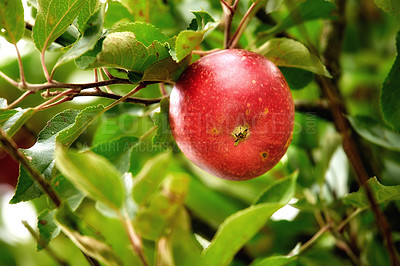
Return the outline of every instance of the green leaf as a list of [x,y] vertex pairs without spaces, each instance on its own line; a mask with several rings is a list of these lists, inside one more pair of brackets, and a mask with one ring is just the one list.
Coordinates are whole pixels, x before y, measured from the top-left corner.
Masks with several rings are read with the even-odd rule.
[[150,15],[150,5],[154,5],[155,4],[153,0],[121,0],[121,4],[127,8],[129,12],[133,15],[136,21],[149,21]]
[[283,266],[293,262],[296,260],[296,257],[292,256],[293,257],[287,256],[272,256],[263,259],[259,259],[252,263],[251,266]]
[[110,30],[109,34],[107,34],[104,40],[100,40],[102,43],[102,47],[100,52],[96,52],[98,48],[94,49],[92,57],[96,53],[96,60],[86,66],[91,67],[97,67],[106,66],[120,68],[137,73],[143,74],[147,67],[158,61],[169,57],[168,38],[160,32],[160,30],[149,24],[140,22],[122,24]]
[[[67,110],[54,116],[47,124],[46,126],[39,134],[37,142],[31,148],[22,150],[31,160],[32,165],[49,181],[51,180],[53,176],[55,145],[56,141],[68,148],[78,137],[98,116],[105,109],[101,105],[88,107],[81,111],[77,110]],[[20,174],[15,194],[10,203],[16,203],[33,199],[39,197],[43,194],[41,189],[39,187],[31,178],[23,167],[20,167]]]
[[[65,129],[71,126],[75,121],[75,119],[79,112],[78,110],[67,110],[58,114],[51,119],[43,130],[39,133],[37,141],[30,149],[21,149],[25,155],[31,158],[31,163],[48,181],[52,178],[54,163],[55,139],[57,135]],[[43,193],[37,184],[31,178],[24,167],[20,167],[20,174],[15,194],[9,203],[17,203],[23,201],[27,201],[41,196]]]
[[117,25],[111,29],[110,28],[110,33],[121,32],[130,32],[134,33],[136,40],[142,44],[147,47],[151,45],[156,41],[160,42],[162,44],[169,43],[169,38],[153,25],[147,23],[141,22],[135,22],[133,23],[125,23]]
[[0,3],[0,36],[2,36],[9,42],[15,44],[22,38],[25,30],[24,11],[23,6],[21,0],[2,0]]
[[152,141],[154,146],[159,146],[167,148],[172,146],[174,142],[174,140],[171,131],[169,120],[169,98],[164,98],[160,103],[160,112],[155,113],[153,117],[154,123],[157,128],[157,131],[155,136],[154,134]]
[[234,256],[239,250],[244,245],[262,228],[273,213],[280,209],[283,205],[279,203],[264,203],[251,206],[238,212],[227,218],[219,228],[211,243],[203,253],[204,259],[204,265],[228,265],[232,260]]
[[171,175],[166,178],[167,184],[164,185],[162,191],[154,195],[149,202],[149,206],[138,211],[138,212],[133,222],[136,229],[144,238],[151,240],[156,240],[163,236],[167,235],[174,219],[184,202],[188,187],[189,177],[185,175]]
[[253,204],[268,203],[268,202],[272,203],[276,203],[287,204],[294,195],[295,193],[296,183],[298,175],[298,171],[295,171],[290,175],[284,178],[282,178],[270,184],[258,197]]
[[77,58],[81,56],[90,50],[92,50],[95,46],[102,33],[103,27],[104,16],[105,6],[100,7],[86,22],[90,25],[86,27],[83,33],[81,38],[64,54],[59,58],[54,68],[66,63]]
[[111,246],[106,243],[104,238],[100,232],[91,227],[87,224],[78,216],[71,211],[67,205],[62,205],[57,211],[55,218],[62,231],[74,242],[77,247],[78,247],[87,254],[96,259],[102,262],[106,265],[122,265],[121,260],[117,256]]
[[178,63],[170,57],[160,60],[150,65],[145,71],[142,77],[141,76],[141,81],[152,81],[170,83],[176,82],[184,70],[186,69],[190,62],[192,56],[188,56],[183,59]]
[[195,16],[190,25],[188,30],[181,31],[176,38],[173,48],[170,52],[173,59],[177,62],[179,62],[189,55],[190,55],[194,48],[200,44],[206,32],[216,26],[215,21],[210,14],[204,11],[191,11]]
[[[87,0],[83,5],[77,17],[77,21],[78,29],[79,29],[81,33],[83,33],[87,31],[87,27],[92,27],[90,20],[93,15],[97,12],[98,12],[98,8],[100,7],[100,1],[98,0]],[[102,16],[104,17],[104,11]]]
[[88,51],[79,57],[75,59],[75,63],[78,68],[82,70],[84,70],[88,68],[93,64],[95,63],[97,59],[97,55],[101,52],[103,42],[105,38],[106,37],[101,37],[97,42],[94,47],[94,48]]
[[130,167],[131,157],[132,148],[138,144],[140,140],[136,137],[130,136],[123,136],[114,140],[101,142],[96,144],[91,150],[95,153],[107,158],[122,174],[128,171]]
[[37,250],[39,251],[47,247],[51,240],[57,236],[60,232],[60,228],[57,225],[55,221],[55,216],[56,210],[51,210],[45,209],[38,217],[38,222],[37,224],[39,233],[40,241],[37,245]]
[[107,10],[105,17],[104,28],[110,28],[119,23],[125,23],[136,20],[134,18],[129,12],[126,7],[121,4],[121,2],[117,1],[108,1]]
[[386,122],[390,125],[398,132],[400,132],[400,106],[399,102],[400,96],[400,31],[398,31],[396,39],[396,44],[397,56],[395,61],[382,87],[381,92],[381,97],[380,101],[382,114]]
[[72,23],[79,13],[83,5],[87,1],[83,0],[38,0],[38,12],[32,32],[33,32],[33,38],[36,46],[38,50],[42,52],[48,48],[52,42],[56,40],[68,27]]
[[62,175],[57,175],[53,180],[52,185],[54,189],[61,199],[67,201],[72,210],[74,211],[78,208],[82,201],[84,197],[84,193],[83,195],[78,189],[76,189],[70,181]]
[[74,186],[94,200],[98,200],[104,203],[109,207],[117,211],[122,207],[124,199],[124,190],[119,172],[107,159],[92,152],[79,152],[72,150],[65,151],[62,147],[57,145],[55,154],[57,167],[60,171]]
[[[9,117],[5,122],[1,121],[2,127],[2,128],[10,137],[14,135],[36,112],[35,110],[31,108],[24,109],[16,108],[18,109],[11,110],[7,110],[1,111],[0,119],[3,120],[7,118],[5,117]],[[11,117],[9,116],[13,113],[14,113]]]
[[[394,186],[385,186],[380,183],[379,182],[376,177],[368,179],[368,184],[375,196],[376,200],[378,204],[384,203],[395,200],[400,200],[400,185]],[[344,204],[352,205],[359,208],[369,208],[370,206],[369,202],[366,196],[365,187],[360,187],[359,191],[347,194],[343,199]]]
[[329,73],[318,57],[310,53],[306,46],[299,42],[291,39],[285,38],[275,38],[268,41],[256,50],[256,52],[262,54],[278,66],[289,67],[293,67],[302,69],[321,75],[328,77],[332,77]]
[[374,0],[375,4],[380,8],[386,12],[390,14],[398,19],[400,19],[400,2],[397,0]]
[[150,198],[160,185],[163,180],[165,176],[166,170],[169,161],[170,153],[162,153],[151,159],[147,161],[139,173],[134,179],[132,193],[134,201],[140,205],[145,204]]
[[335,4],[331,2],[324,0],[309,0],[304,2],[300,3],[298,7],[294,7],[284,19],[278,24],[274,27],[267,31],[266,34],[275,34],[280,33],[294,26],[305,23],[305,22],[318,19],[334,19],[333,11],[337,8]]
[[291,90],[299,90],[307,86],[313,79],[313,73],[304,70],[299,68],[283,67],[278,68],[280,69],[286,80]]
[[349,120],[352,126],[360,136],[373,143],[391,150],[400,151],[400,134],[393,131],[386,126],[379,123],[378,121],[366,116],[356,116],[352,117],[348,117]]
[[17,113],[19,112],[16,110],[10,110],[4,109],[0,109],[0,126],[4,126],[2,125],[10,118]]

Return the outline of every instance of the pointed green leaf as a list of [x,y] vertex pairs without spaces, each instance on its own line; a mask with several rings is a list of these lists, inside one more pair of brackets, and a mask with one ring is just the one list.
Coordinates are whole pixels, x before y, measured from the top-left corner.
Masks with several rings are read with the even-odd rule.
[[[67,148],[72,144],[81,133],[85,131],[88,126],[104,111],[104,107],[100,105],[88,107],[81,111],[77,110],[67,110],[54,116],[47,124],[45,128],[40,132],[36,144],[30,148],[22,150],[31,160],[32,165],[40,171],[49,182],[53,176],[54,160],[55,146],[56,140]],[[30,177],[24,168],[20,166],[20,174],[15,194],[10,203],[16,203],[33,199],[43,195],[42,191],[39,187]]]
[[55,216],[56,210],[51,210],[45,209],[38,217],[38,221],[37,225],[39,233],[40,241],[37,245],[37,250],[39,251],[47,247],[51,240],[57,236],[60,232],[60,228],[58,226],[55,221]]
[[[3,121],[6,117],[9,117],[6,121],[1,123],[3,129],[10,137],[14,135],[36,112],[35,110],[31,108],[24,109],[16,108],[18,109],[11,110],[7,110],[0,112],[4,115],[0,115],[0,117]],[[14,113],[10,118],[9,116],[13,113]]]
[[259,196],[254,202],[253,204],[268,203],[266,202],[275,203],[287,204],[290,200],[294,196],[296,187],[296,183],[298,175],[298,171],[295,171],[290,175],[284,178],[282,178],[270,184]]
[[55,218],[62,231],[83,251],[87,254],[96,259],[102,262],[106,265],[122,265],[121,260],[117,256],[111,246],[106,243],[104,238],[99,231],[96,230],[87,224],[78,216],[71,211],[67,205],[62,205],[62,207],[57,210]]
[[302,69],[321,75],[328,77],[332,77],[329,73],[318,57],[310,53],[310,51],[301,43],[297,41],[291,39],[285,38],[276,38],[268,41],[256,50],[256,52],[262,54],[278,66],[293,67]]
[[204,265],[214,266],[224,265],[228,265],[232,260],[235,255],[243,245],[244,245],[256,234],[272,215],[275,212],[283,206],[283,204],[277,203],[264,203],[262,204],[253,205],[234,214],[226,219],[221,225],[218,230],[207,249],[203,252],[204,261]]
[[154,25],[142,22],[136,22],[132,23],[125,23],[117,25],[111,29],[110,28],[110,33],[121,32],[130,32],[134,33],[136,40],[142,44],[147,47],[151,45],[155,41],[162,43],[160,44],[168,43],[169,39],[166,35],[161,32],[161,30],[154,26]]
[[74,187],[72,183],[66,178],[62,175],[57,175],[53,180],[52,185],[54,189],[58,195],[62,200],[66,201],[72,210],[74,211],[78,208],[82,201],[84,197],[84,194]]
[[130,167],[131,157],[132,148],[138,144],[140,140],[136,137],[130,136],[124,136],[114,140],[101,142],[96,144],[91,150],[95,153],[107,158],[122,174],[128,171]]
[[24,12],[23,7],[21,0],[2,0],[0,3],[0,36],[2,36],[9,42],[15,44],[22,38],[25,30]]
[[124,193],[124,189],[122,184],[121,175],[118,171],[107,159],[92,152],[78,152],[74,150],[65,151],[61,146],[56,146],[56,150],[55,154],[57,167],[64,176],[78,189],[94,200],[100,200],[114,210],[118,210],[123,206]]
[[39,51],[45,50],[49,47],[51,43],[57,39],[68,27],[74,20],[80,12],[82,7],[86,0],[38,0],[38,12],[33,30],[33,38],[36,46]]
[[380,8],[386,12],[390,14],[398,19],[400,19],[400,2],[397,0],[374,0],[375,4]]
[[386,126],[381,124],[377,121],[369,117],[365,116],[356,116],[352,117],[348,117],[349,120],[352,126],[360,136],[373,143],[391,150],[400,151],[400,134],[391,130],[391,129]]
[[[394,186],[385,186],[380,183],[379,182],[376,177],[368,179],[368,183],[371,189],[375,196],[376,200],[378,204],[384,203],[395,200],[400,200],[400,185]],[[343,202],[346,204],[352,205],[359,208],[367,208],[371,206],[366,196],[364,186],[359,191],[347,194],[343,199]]]
[[390,125],[398,132],[400,132],[400,106],[399,102],[400,96],[400,31],[398,31],[396,39],[396,44],[397,56],[392,68],[383,85],[381,91],[381,97],[380,101],[382,114],[386,122]]
[[100,6],[100,1],[98,0],[86,0],[81,9],[77,17],[77,22],[78,28],[81,33],[83,33],[87,31],[87,27],[91,27],[89,19],[93,16]]
[[141,81],[155,81],[160,82],[171,83],[176,82],[184,70],[186,69],[190,62],[192,56],[188,56],[182,60],[178,63],[170,57],[160,60],[150,65],[145,71],[142,77],[141,76]]
[[85,27],[85,31],[83,33],[81,38],[63,55],[59,59],[54,67],[55,68],[61,65],[77,58],[81,56],[90,50],[92,50],[95,46],[102,33],[103,28],[104,14],[105,8],[104,6],[98,9],[87,21],[89,26]]
[[133,197],[134,201],[140,205],[145,204],[150,198],[160,185],[165,176],[166,170],[168,164],[170,153],[162,153],[151,159],[147,161],[139,173],[135,178],[134,176],[134,182],[132,192]]
[[195,16],[190,25],[188,30],[181,31],[176,38],[172,50],[169,51],[173,59],[177,62],[179,62],[189,55],[190,55],[194,48],[200,44],[206,32],[216,26],[215,21],[210,14],[204,11],[191,11]]

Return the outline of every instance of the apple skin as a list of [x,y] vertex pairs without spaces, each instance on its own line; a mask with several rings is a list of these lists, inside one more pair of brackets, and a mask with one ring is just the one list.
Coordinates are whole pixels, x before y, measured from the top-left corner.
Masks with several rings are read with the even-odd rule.
[[278,68],[270,61],[263,56],[253,52],[237,49],[229,49],[213,53],[201,58],[188,67],[178,80],[171,91],[169,115],[172,133],[178,146],[190,161],[204,170],[216,176],[230,180],[247,180],[262,175],[278,163],[285,153],[291,141],[294,123],[294,102],[286,80]]

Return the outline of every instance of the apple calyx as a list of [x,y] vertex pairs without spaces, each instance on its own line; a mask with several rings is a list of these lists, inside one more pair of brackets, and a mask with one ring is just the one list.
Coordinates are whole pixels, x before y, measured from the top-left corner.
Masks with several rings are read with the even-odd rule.
[[246,122],[246,124],[237,126],[232,132],[232,135],[234,138],[235,139],[234,144],[236,146],[238,145],[240,141],[243,141],[247,139],[250,134],[249,126]]

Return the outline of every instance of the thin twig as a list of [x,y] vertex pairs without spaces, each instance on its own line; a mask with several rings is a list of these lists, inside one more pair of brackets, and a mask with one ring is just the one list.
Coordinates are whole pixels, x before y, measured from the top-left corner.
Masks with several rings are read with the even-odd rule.
[[336,3],[338,7],[338,19],[331,22],[331,30],[327,33],[326,43],[328,44],[322,57],[323,61],[334,78],[332,80],[322,76],[316,76],[316,80],[320,87],[322,93],[326,98],[329,104],[336,130],[341,133],[343,141],[343,148],[355,173],[356,178],[359,185],[365,187],[366,194],[374,215],[377,226],[380,230],[390,256],[391,265],[400,265],[399,258],[397,256],[389,223],[381,210],[367,181],[370,177],[368,174],[360,152],[357,146],[357,140],[348,120],[346,118],[347,111],[338,86],[341,71],[340,66],[339,57],[342,45],[346,23],[345,14],[346,0],[338,0]]
[[330,230],[332,226],[333,225],[329,223],[324,226],[325,227],[320,228],[320,229],[316,234],[315,233],[311,239],[310,239],[300,247],[300,253],[302,253],[307,249],[321,236],[326,232]]
[[20,83],[11,78],[1,71],[0,72],[0,76],[4,79],[9,83],[15,87],[19,87],[18,88],[20,87]]
[[49,256],[52,258],[60,265],[64,266],[68,266],[70,264],[56,254],[49,246],[46,246],[46,244],[44,242],[35,231],[29,224],[27,221],[22,221],[22,223],[29,232],[33,238],[37,241],[40,246],[45,247],[47,247],[43,249],[49,254]]
[[[64,93],[64,91],[54,91],[47,94],[46,92],[42,93],[43,98],[44,97],[53,97],[58,95],[63,94],[63,96],[70,96],[71,99],[77,97],[89,96],[94,97],[100,97],[118,100],[118,99],[122,98],[122,96],[111,93],[109,93],[101,91],[84,91],[78,92],[74,90],[68,93]],[[124,102],[131,103],[136,103],[146,105],[148,105],[160,102],[163,98],[168,97],[168,95],[165,95],[165,96],[157,98],[152,99],[142,98],[130,97],[125,99]]]
[[224,48],[226,49],[228,48],[231,36],[231,26],[233,18],[235,11],[225,0],[220,0],[222,7],[224,11],[225,17],[225,24],[224,43]]
[[192,53],[195,54],[202,56],[208,55],[216,52],[221,51],[221,49],[217,48],[215,49],[205,51],[199,50],[193,50]]
[[17,99],[13,102],[7,106],[7,109],[11,109],[15,107],[16,106],[29,95],[33,93],[32,91],[27,91],[25,92]]
[[[53,98],[41,104],[34,108],[37,111],[43,110],[48,108],[48,106],[52,104],[57,101],[57,100],[62,98],[66,96],[69,97],[70,94],[78,91],[74,89],[69,89],[71,90],[64,91],[61,93],[57,95]],[[51,92],[46,92],[47,95],[50,95]],[[54,106],[53,104],[52,106]]]
[[[94,70],[94,76],[95,82],[98,82],[99,80],[98,74],[98,70],[96,67]],[[98,91],[102,91],[101,90],[98,86],[94,88]]]
[[342,232],[342,231],[347,224],[355,217],[363,211],[364,209],[359,208],[357,209],[348,216],[338,225],[336,229],[338,232]]
[[47,194],[50,199],[54,204],[58,208],[61,204],[61,200],[51,185],[42,175],[37,169],[33,167],[26,156],[19,150],[17,145],[7,134],[1,127],[0,129],[0,142],[2,146],[7,152],[7,153],[17,161],[21,163],[25,168],[33,179],[42,189],[45,194]]
[[253,11],[257,5],[260,1],[261,0],[256,0],[258,1],[253,2],[243,17],[236,31],[230,41],[227,48],[232,49],[236,47],[242,33],[247,25],[250,18],[250,15]]

